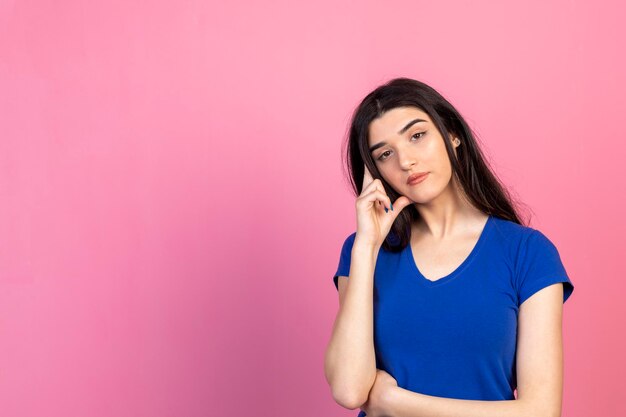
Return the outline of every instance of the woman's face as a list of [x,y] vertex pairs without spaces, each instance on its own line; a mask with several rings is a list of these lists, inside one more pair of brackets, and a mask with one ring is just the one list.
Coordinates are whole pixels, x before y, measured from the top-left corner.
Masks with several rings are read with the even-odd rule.
[[[429,203],[439,195],[453,191],[451,187],[452,169],[442,136],[432,122],[428,114],[415,107],[399,107],[387,111],[380,117],[371,122],[369,128],[369,149],[379,171],[384,179],[401,195],[405,196],[416,203]],[[418,173],[428,173],[424,180],[412,186],[406,182],[409,176]]]

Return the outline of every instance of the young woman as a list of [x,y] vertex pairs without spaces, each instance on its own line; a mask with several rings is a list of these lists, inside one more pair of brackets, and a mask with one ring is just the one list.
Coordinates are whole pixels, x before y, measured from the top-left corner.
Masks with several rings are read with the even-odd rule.
[[557,248],[542,232],[521,223],[510,197],[486,163],[472,131],[457,110],[435,90],[422,82],[401,77],[381,86],[365,97],[353,114],[348,145],[348,167],[356,195],[357,229],[344,241],[334,281],[339,293],[339,308],[325,356],[325,373],[335,401],[348,409],[361,409],[359,416],[446,417],[555,417],[561,414],[563,376],[562,307],[574,289],[562,263]]

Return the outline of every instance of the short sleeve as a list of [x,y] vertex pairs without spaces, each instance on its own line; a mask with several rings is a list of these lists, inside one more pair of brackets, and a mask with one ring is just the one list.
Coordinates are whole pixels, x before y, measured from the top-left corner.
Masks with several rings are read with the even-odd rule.
[[334,284],[338,291],[338,276],[349,276],[351,256],[352,249],[356,235],[356,231],[349,236],[345,240],[342,246],[337,269],[335,273],[333,278]]
[[520,257],[519,270],[517,284],[518,297],[520,305],[538,291],[548,286],[559,282],[563,283],[563,304],[573,292],[574,287],[564,267],[557,249],[555,245],[541,232],[533,228],[526,241]]

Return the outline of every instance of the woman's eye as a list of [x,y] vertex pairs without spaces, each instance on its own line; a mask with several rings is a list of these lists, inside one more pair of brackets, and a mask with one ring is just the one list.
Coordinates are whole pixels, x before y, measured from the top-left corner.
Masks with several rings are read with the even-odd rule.
[[412,138],[414,138],[418,135],[422,135],[415,139],[419,139],[427,132],[417,132],[419,133],[414,133],[416,134],[412,135]]
[[[414,138],[417,140],[423,137],[426,133],[427,132],[417,132],[411,136],[412,140]],[[379,161],[383,161],[387,158],[386,154],[390,153],[388,152],[390,151],[385,151],[376,159]]]

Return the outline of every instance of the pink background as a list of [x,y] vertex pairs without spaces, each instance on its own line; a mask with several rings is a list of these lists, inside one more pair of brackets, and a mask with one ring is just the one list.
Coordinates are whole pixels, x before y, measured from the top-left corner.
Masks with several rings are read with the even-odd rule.
[[323,356],[338,305],[332,278],[343,239],[356,228],[354,202],[341,169],[341,146],[351,112],[366,92],[391,78],[404,75],[429,83],[454,103],[478,133],[499,177],[535,213],[531,225],[545,232],[557,246],[576,289],[564,309],[565,376],[563,416],[625,416],[621,377],[626,373],[623,294],[626,285],[617,261],[624,258],[624,111],[625,107],[624,6],[617,1],[429,2],[334,1],[298,2],[106,1],[0,1],[0,413],[4,416],[304,416],[357,415],[334,403],[323,373]]

